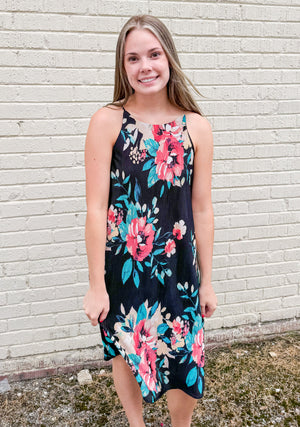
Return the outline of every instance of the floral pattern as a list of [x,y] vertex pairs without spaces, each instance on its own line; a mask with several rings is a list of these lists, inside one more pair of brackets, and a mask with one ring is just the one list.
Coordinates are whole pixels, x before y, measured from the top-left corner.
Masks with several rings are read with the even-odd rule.
[[170,388],[179,388],[195,398],[202,397],[204,389],[204,323],[199,302],[200,275],[197,260],[197,253],[191,199],[194,147],[187,131],[185,115],[165,125],[151,125],[138,121],[124,109],[122,128],[113,149],[110,177],[111,181],[107,217],[107,229],[105,259],[105,280],[110,299],[110,310],[106,318],[100,325],[105,361],[121,354],[129,365],[140,387],[145,401],[154,402]]

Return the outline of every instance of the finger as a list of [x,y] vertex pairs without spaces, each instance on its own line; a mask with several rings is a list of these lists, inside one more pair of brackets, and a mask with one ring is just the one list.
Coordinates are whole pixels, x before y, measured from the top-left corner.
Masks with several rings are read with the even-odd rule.
[[204,318],[206,316],[205,307],[206,306],[201,306],[201,314]]
[[106,318],[109,311],[109,309],[104,309],[100,315],[99,318],[100,322],[104,321]]
[[91,322],[92,326],[97,326],[98,322],[98,320],[92,319]]

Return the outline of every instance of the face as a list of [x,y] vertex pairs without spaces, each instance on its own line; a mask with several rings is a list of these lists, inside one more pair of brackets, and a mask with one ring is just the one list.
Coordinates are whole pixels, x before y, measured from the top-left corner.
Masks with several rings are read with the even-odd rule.
[[164,91],[165,93],[167,90],[167,85],[170,76],[168,59],[158,39],[147,29],[133,29],[128,35],[125,42],[124,57],[124,65],[128,80],[131,86],[134,90],[136,94],[151,95]]

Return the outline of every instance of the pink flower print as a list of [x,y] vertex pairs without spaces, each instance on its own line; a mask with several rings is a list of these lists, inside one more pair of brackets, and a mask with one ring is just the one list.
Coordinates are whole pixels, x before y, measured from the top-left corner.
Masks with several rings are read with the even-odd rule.
[[113,209],[113,205],[112,204],[109,208],[107,218],[109,222],[114,223],[115,223],[117,210],[115,209]]
[[178,316],[177,318],[173,320],[173,331],[177,334],[181,334],[182,330],[182,324],[180,323],[184,323],[183,322],[179,320],[181,319]]
[[112,231],[111,225],[108,221],[107,226],[107,235],[110,236]]
[[175,223],[174,226],[173,231],[173,235],[179,240],[181,240],[186,233],[187,228],[185,224],[184,220],[180,220],[180,221]]
[[107,236],[108,240],[111,240],[119,234],[119,231],[116,224],[117,210],[113,205],[111,205],[108,210],[107,217]]
[[167,132],[162,126],[158,125],[153,125],[153,129],[152,131],[155,141],[160,142],[160,141],[165,139],[168,137],[172,136],[170,132]]
[[133,257],[136,261],[141,261],[148,256],[152,249],[154,237],[154,230],[152,224],[146,222],[146,217],[141,217],[139,218],[134,218],[131,222],[128,228],[128,233],[126,237],[128,251]]
[[141,361],[139,365],[139,372],[149,390],[151,391],[155,391],[157,390],[156,379],[156,355],[155,351],[150,348],[149,346],[145,345],[142,346]]
[[170,338],[172,347],[173,349],[175,347],[177,340],[176,336],[172,334]]
[[142,151],[140,155],[140,161],[144,161],[146,157],[147,150],[145,149],[143,150]]
[[183,335],[184,338],[187,334],[188,336],[189,331],[189,327],[187,322],[185,322],[185,323],[182,335]]
[[158,178],[162,180],[166,180],[172,182],[175,176],[179,177],[181,175],[184,165],[183,157],[184,151],[182,146],[178,140],[172,136],[168,136],[165,140],[160,142],[160,146],[157,152],[155,160],[156,165],[156,171]]
[[194,342],[192,345],[192,355],[193,359],[197,364],[199,367],[203,367],[205,358],[204,351],[204,344],[203,339],[204,337],[203,332],[203,328],[202,328],[196,333]]
[[117,226],[122,222],[123,218],[123,212],[120,210],[118,213],[117,219],[116,220],[116,224]]
[[136,325],[133,336],[133,340],[135,351],[137,355],[141,355],[142,352],[145,346],[147,346],[152,349],[153,348],[155,348],[156,344],[156,340],[151,330],[151,324],[150,322],[146,323],[146,319],[143,319],[139,321],[140,322]]
[[176,252],[176,245],[174,240],[170,239],[168,239],[168,241],[166,243],[165,248],[164,250],[168,257],[169,257]]

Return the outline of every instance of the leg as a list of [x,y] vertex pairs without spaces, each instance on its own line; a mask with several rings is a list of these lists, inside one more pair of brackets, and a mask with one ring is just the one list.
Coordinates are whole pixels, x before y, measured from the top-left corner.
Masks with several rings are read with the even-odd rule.
[[167,401],[172,423],[172,427],[191,427],[192,414],[198,400],[190,396],[186,393],[179,389],[172,389],[167,391]]
[[112,359],[112,365],[113,377],[116,390],[120,400],[123,406],[130,425],[130,427],[145,427],[143,418],[142,394],[136,379],[133,374],[133,373],[128,365],[120,354]]

